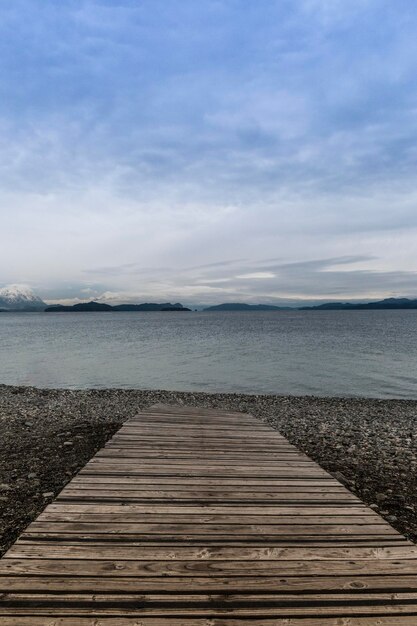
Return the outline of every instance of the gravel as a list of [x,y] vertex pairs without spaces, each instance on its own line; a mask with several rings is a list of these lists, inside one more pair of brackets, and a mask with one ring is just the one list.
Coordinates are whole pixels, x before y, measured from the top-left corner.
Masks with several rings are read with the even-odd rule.
[[72,477],[116,431],[124,421],[146,407],[159,402],[187,404],[193,406],[226,408],[251,413],[274,427],[355,493],[397,529],[415,542],[417,537],[417,401],[303,397],[232,394],[217,394],[109,389],[105,390],[54,390],[0,385],[0,554],[4,552],[24,529],[59,492]]

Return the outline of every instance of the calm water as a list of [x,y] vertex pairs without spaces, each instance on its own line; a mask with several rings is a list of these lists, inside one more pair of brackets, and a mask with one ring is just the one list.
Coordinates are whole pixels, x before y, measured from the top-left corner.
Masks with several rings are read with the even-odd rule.
[[124,313],[0,314],[0,383],[31,385],[46,387],[87,388],[118,387],[131,388],[241,392],[417,398],[417,311],[299,312],[216,313]]

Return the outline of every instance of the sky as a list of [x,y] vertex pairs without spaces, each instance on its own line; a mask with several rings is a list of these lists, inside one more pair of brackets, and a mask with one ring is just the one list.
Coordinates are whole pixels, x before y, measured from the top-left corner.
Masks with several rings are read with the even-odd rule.
[[6,0],[0,4],[0,287],[16,283],[30,286],[49,303],[97,299],[111,302],[170,301],[199,304],[233,301],[289,303],[417,295],[417,4],[409,0],[69,0]]

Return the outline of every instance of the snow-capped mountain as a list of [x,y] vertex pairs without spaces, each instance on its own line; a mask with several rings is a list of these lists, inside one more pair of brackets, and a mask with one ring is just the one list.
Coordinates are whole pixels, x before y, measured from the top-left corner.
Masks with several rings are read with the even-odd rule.
[[19,311],[41,311],[45,309],[46,303],[29,288],[23,285],[9,285],[3,288],[0,288],[0,309],[4,310]]

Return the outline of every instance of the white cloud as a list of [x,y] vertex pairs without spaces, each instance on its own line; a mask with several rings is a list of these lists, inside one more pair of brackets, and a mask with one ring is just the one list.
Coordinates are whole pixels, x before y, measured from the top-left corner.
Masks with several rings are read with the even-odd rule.
[[274,278],[275,274],[271,272],[251,272],[249,273],[236,276],[237,279],[248,279],[252,280],[261,279],[267,279]]

